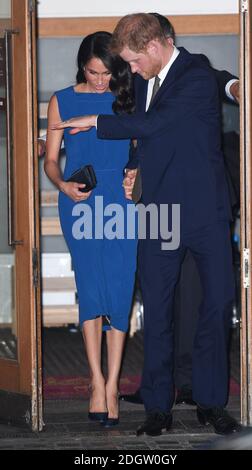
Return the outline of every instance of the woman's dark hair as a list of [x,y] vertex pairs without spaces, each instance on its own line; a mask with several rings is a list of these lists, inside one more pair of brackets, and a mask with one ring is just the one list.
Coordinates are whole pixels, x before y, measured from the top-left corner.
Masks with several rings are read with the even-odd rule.
[[89,35],[84,38],[80,46],[77,57],[78,69],[76,77],[77,83],[86,83],[84,72],[85,65],[94,57],[100,59],[108,70],[111,72],[110,88],[116,98],[113,104],[113,111],[117,114],[128,113],[132,113],[134,109],[133,77],[129,65],[118,56],[113,55],[110,51],[110,44],[112,35],[108,32],[99,31]]

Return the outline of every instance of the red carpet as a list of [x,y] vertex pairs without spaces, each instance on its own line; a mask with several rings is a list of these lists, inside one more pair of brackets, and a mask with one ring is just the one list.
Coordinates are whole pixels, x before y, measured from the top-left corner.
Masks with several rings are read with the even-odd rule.
[[[88,389],[89,383],[89,379],[81,376],[70,377],[68,376],[55,376],[53,377],[48,377],[44,380],[44,384],[43,389],[45,399],[88,399],[89,395],[89,391]],[[128,393],[133,393],[138,387],[140,383],[140,376],[123,376],[120,381],[120,392],[125,394]],[[230,384],[230,394],[236,396],[240,394],[240,387],[238,383],[233,379],[231,379]]]

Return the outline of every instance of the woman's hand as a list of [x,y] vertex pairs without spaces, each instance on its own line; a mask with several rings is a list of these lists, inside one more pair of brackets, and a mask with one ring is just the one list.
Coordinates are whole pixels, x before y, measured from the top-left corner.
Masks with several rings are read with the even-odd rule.
[[62,181],[60,185],[60,190],[63,192],[75,202],[79,202],[88,199],[92,192],[92,190],[88,192],[84,193],[79,190],[79,188],[83,188],[87,185],[83,184],[74,182],[68,182]]
[[71,134],[75,134],[82,131],[87,131],[91,128],[95,126],[97,121],[97,116],[95,115],[90,115],[88,116],[81,116],[72,118],[65,121],[61,121],[57,123],[51,125],[51,129],[54,130],[58,130],[68,128],[68,127],[73,128],[68,132]]

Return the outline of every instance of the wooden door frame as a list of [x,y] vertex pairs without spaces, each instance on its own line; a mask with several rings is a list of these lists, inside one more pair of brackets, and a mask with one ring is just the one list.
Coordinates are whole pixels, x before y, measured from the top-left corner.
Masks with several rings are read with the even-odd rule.
[[30,37],[32,68],[30,78],[30,87],[32,91],[32,105],[31,110],[33,118],[32,125],[32,153],[33,157],[30,161],[30,171],[33,176],[33,218],[32,216],[34,240],[33,241],[33,283],[35,288],[34,295],[34,322],[33,329],[35,341],[32,350],[32,368],[36,374],[35,383],[33,390],[32,402],[36,404],[37,416],[32,416],[32,426],[33,430],[41,431],[44,425],[43,418],[43,391],[42,386],[43,382],[42,345],[42,307],[41,300],[42,296],[41,283],[41,259],[40,255],[41,251],[40,246],[41,229],[40,222],[40,194],[39,171],[38,144],[38,123],[37,62],[37,1],[33,0],[30,3],[31,12],[30,10]]
[[252,56],[251,39],[252,17],[252,7],[249,1],[244,0],[240,0],[240,32],[241,36],[240,43],[240,107],[240,167],[241,189],[241,294],[241,304],[242,308],[241,325],[241,358],[240,362],[241,366],[241,420],[244,425],[252,425],[252,336],[251,332],[252,326],[252,301],[251,278],[251,270],[252,214],[251,194],[252,174],[251,160],[252,156],[252,89],[251,85],[252,71]]

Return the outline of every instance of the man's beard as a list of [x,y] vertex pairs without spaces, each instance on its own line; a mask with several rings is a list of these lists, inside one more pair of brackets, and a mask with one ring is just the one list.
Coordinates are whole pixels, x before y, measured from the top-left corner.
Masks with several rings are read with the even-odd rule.
[[161,66],[160,64],[154,63],[156,64],[152,64],[152,65],[148,71],[144,71],[142,77],[146,80],[150,80],[150,79],[155,77],[160,72]]

